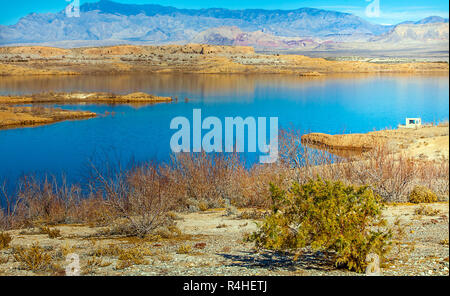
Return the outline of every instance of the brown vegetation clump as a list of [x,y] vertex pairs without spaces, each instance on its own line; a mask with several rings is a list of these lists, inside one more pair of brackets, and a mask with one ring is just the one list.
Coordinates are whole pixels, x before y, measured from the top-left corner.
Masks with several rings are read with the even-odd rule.
[[188,245],[181,245],[177,250],[177,254],[188,254],[192,251],[192,247]]
[[421,216],[436,216],[440,214],[441,212],[440,210],[434,209],[428,206],[423,206],[423,205],[416,209],[415,210],[414,214]]
[[152,252],[148,249],[144,247],[140,246],[141,247],[135,247],[121,250],[121,251],[118,257],[118,262],[116,266],[117,269],[123,269],[129,267],[133,265],[141,265],[148,264],[148,260],[145,260],[145,256],[151,256]]
[[49,269],[51,265],[52,256],[41,247],[37,244],[33,244],[31,247],[27,248],[19,247],[14,249],[13,256],[16,261],[21,263],[22,268],[33,271],[41,271]]
[[75,111],[65,110],[58,108],[51,108],[39,106],[27,107],[17,107],[1,106],[0,104],[0,129],[31,126],[49,124],[64,120],[77,119],[85,119],[95,117],[97,114],[87,111]]
[[145,245],[142,245],[130,247],[125,247],[113,244],[108,244],[110,245],[97,247],[92,253],[87,265],[89,267],[96,266],[100,266],[102,267],[111,265],[111,263],[103,261],[102,257],[117,257],[116,269],[123,269],[129,267],[133,265],[137,265],[148,264],[148,261],[144,259],[147,256],[152,256],[153,254],[151,250]]
[[47,234],[49,238],[53,239],[61,236],[60,230],[55,228],[56,229],[52,229],[49,227],[43,226],[41,227],[40,228],[40,232],[43,234]]
[[0,250],[8,248],[11,241],[12,241],[12,237],[7,233],[1,232],[0,235]]
[[408,201],[412,203],[430,203],[438,201],[438,198],[436,194],[428,188],[423,186],[416,186],[411,192],[408,197]]

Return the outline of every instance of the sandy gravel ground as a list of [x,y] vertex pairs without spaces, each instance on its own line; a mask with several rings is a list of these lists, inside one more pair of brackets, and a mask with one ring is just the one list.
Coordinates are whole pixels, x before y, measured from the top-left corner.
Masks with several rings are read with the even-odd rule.
[[[62,236],[52,240],[45,234],[41,234],[35,229],[28,229],[11,231],[13,238],[9,249],[0,250],[0,275],[63,275],[66,263],[64,254],[69,251],[79,254],[82,275],[234,275],[238,276],[243,275],[360,275],[355,273],[337,269],[320,253],[306,252],[294,263],[290,255],[268,252],[256,253],[251,244],[243,242],[243,237],[256,229],[255,220],[241,219],[236,215],[228,216],[225,210],[220,209],[203,212],[179,215],[177,224],[182,233],[180,236],[156,241],[125,238],[98,235],[102,228],[79,225],[57,226]],[[383,214],[391,224],[399,218],[404,230],[405,236],[401,241],[400,248],[394,249],[382,267],[383,275],[449,275],[449,227],[448,223],[449,211],[449,203],[437,203],[427,206],[433,210],[431,216],[416,214],[421,205],[402,204],[388,207]],[[22,265],[14,259],[13,248],[20,246],[29,246],[34,243],[38,243],[51,255],[54,266],[51,270],[34,272],[23,269]],[[140,247],[146,249],[145,263],[120,269],[117,256],[109,255],[94,258],[93,253],[99,249],[111,249],[115,246],[126,249]],[[180,253],[181,246],[190,249],[185,255]]]

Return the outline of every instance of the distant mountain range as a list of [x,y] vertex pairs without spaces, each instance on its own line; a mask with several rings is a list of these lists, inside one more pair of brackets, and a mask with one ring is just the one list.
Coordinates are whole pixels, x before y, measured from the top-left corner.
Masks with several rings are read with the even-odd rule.
[[449,41],[449,28],[448,23],[423,23],[417,22],[413,24],[407,23],[403,23],[396,26],[389,32],[373,38],[369,41],[388,42],[396,43],[405,42],[422,42],[445,41]]
[[415,22],[411,21],[406,21],[399,24],[420,24],[439,23],[448,23],[449,21],[449,19],[440,17],[438,16],[432,16],[425,18]]
[[449,27],[447,23],[421,23],[415,24],[403,23],[394,27],[387,32],[380,35],[368,37],[355,34],[348,36],[334,36],[334,38],[310,38],[277,36],[259,31],[251,32],[244,32],[237,27],[222,27],[209,29],[197,35],[191,42],[203,44],[222,45],[251,46],[258,50],[294,50],[301,51],[326,50],[353,49],[366,49],[368,50],[377,48],[383,50],[396,49],[408,47],[421,48],[428,47],[428,49],[443,51],[448,49],[449,33]]
[[284,50],[293,49],[312,49],[320,45],[320,42],[313,38],[291,37],[276,36],[271,34],[260,31],[249,32],[245,32],[234,25],[233,27],[222,27],[209,29],[199,34],[191,40],[192,43],[218,45],[250,46],[251,46],[257,49],[262,50],[269,49],[267,50],[276,49]]
[[[0,45],[33,43],[48,44],[63,44],[72,45],[78,43],[85,45],[99,45],[127,43],[134,44],[176,44],[192,42],[222,45],[249,45],[261,48],[289,49],[294,48],[314,48],[328,42],[363,42],[385,38],[390,34],[396,34],[392,41],[406,34],[395,31],[401,26],[420,26],[425,24],[448,23],[448,19],[433,16],[417,22],[406,22],[396,26],[388,26],[369,23],[363,19],[352,14],[311,8],[302,8],[294,10],[263,10],[259,9],[233,10],[217,8],[203,9],[181,9],[156,5],[139,5],[123,4],[105,0],[94,3],[85,3],[80,8],[81,14],[80,18],[68,18],[63,11],[56,13],[30,14],[20,19],[17,24],[9,26],[0,26]],[[448,39],[448,28],[447,32],[435,34],[430,31],[424,35]],[[413,35],[410,28],[407,34],[409,39]]]

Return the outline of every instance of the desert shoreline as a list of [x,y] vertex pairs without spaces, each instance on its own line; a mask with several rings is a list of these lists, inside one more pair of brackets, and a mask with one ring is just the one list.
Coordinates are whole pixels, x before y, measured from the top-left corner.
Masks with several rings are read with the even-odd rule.
[[440,73],[448,75],[449,67],[447,62],[376,63],[357,61],[333,61],[322,58],[313,58],[301,55],[265,54],[256,53],[253,47],[243,46],[218,46],[198,44],[188,44],[186,45],[140,46],[122,45],[116,46],[66,49],[40,46],[0,47],[0,76],[59,75],[114,74],[153,73],[231,74],[289,74],[307,77],[320,77],[332,74],[397,73],[417,74],[428,73]]
[[125,95],[119,95],[98,92],[96,93],[47,93],[24,96],[0,96],[0,130],[41,126],[69,120],[79,120],[97,117],[99,114],[88,111],[75,111],[43,106],[43,104],[64,104],[62,105],[84,104],[88,103],[93,104],[120,104],[145,105],[168,102],[172,102],[174,98],[156,96],[138,92]]
[[78,111],[66,110],[58,108],[52,108],[20,107],[6,107],[0,105],[0,130],[8,130],[22,128],[34,127],[51,124],[64,121],[73,120],[80,120],[93,118],[98,116],[98,114],[87,111]]
[[309,133],[302,136],[301,139],[302,143],[310,147],[328,151],[335,154],[346,156],[351,155],[364,157],[364,154],[380,146],[389,146],[396,154],[405,154],[415,160],[428,160],[449,159],[449,127],[448,122],[443,122],[438,124],[426,124],[418,128],[404,128],[386,129],[364,133],[329,134],[319,133]]

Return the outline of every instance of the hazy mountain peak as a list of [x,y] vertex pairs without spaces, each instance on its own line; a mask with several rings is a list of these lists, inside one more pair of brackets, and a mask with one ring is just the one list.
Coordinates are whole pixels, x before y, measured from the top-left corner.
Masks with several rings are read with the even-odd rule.
[[417,21],[408,21],[400,23],[399,25],[404,24],[421,24],[438,23],[448,23],[449,21],[449,19],[443,18],[439,16],[430,16]]
[[[174,7],[151,4],[124,4],[106,0],[93,3],[85,3],[80,7],[81,17],[77,18],[68,18],[63,11],[56,13],[30,14],[20,19],[17,24],[9,26],[0,26],[0,44],[23,43],[50,43],[68,41],[97,41],[110,44],[117,43],[163,44],[188,42],[206,30],[222,27],[234,27],[244,32],[263,32],[268,35],[282,38],[287,37],[296,40],[300,38],[304,39],[321,38],[329,39],[338,38],[370,38],[387,32],[393,27],[369,23],[365,20],[352,14],[306,7],[292,10],[271,10],[255,9],[235,10],[220,8],[190,9],[179,9]],[[257,34],[252,33],[252,39],[263,38]],[[427,22],[437,21],[435,16]]]

